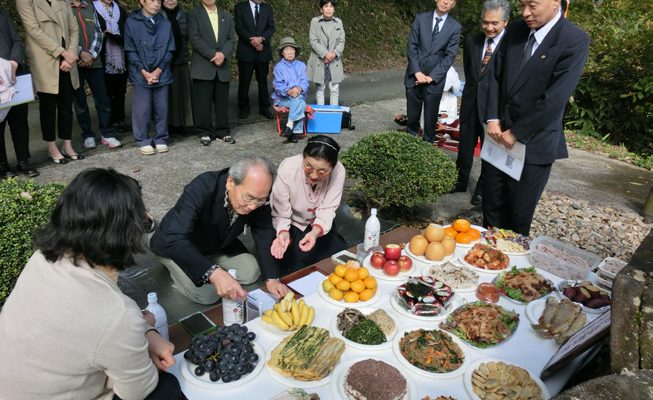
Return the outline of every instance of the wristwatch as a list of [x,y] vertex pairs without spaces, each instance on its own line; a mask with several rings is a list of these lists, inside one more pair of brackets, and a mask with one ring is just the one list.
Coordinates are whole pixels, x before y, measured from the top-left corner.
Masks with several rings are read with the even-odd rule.
[[210,279],[210,277],[214,271],[220,268],[220,266],[216,264],[214,264],[206,271],[202,277],[202,280],[204,284],[211,284]]

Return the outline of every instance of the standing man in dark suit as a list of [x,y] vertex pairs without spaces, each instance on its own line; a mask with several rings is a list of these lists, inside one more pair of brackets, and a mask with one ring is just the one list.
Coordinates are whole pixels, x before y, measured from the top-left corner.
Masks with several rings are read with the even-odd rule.
[[562,125],[563,114],[568,100],[575,89],[583,70],[588,54],[589,36],[561,15],[560,0],[520,0],[520,8],[523,19],[510,25],[499,49],[496,70],[490,83],[487,112],[488,126],[486,134],[509,149],[518,141],[526,145],[525,163],[519,182],[513,179],[487,162],[483,166],[485,170],[483,193],[484,225],[510,229],[528,236],[535,209],[548,180],[552,164],[556,160],[568,156]]
[[[466,192],[473,163],[474,149],[479,138],[483,144],[484,138],[484,130],[487,98],[490,76],[494,65],[496,50],[505,32],[505,28],[508,22],[510,11],[510,5],[508,0],[486,0],[481,11],[482,32],[467,38],[464,49],[463,61],[465,77],[465,84],[463,92],[460,115],[460,140],[456,164],[458,172],[458,180],[452,192]],[[483,173],[481,172],[470,203],[478,207],[482,201]]]
[[[231,78],[230,60],[234,47],[234,26],[232,18],[227,12],[218,9],[215,0],[201,0],[201,4],[197,6],[188,14],[189,40],[193,49],[191,61],[191,77],[193,81],[193,112],[196,128],[199,134],[201,144],[207,146],[216,137],[227,143],[236,143],[230,134],[228,118],[229,94],[229,85]],[[216,119],[216,127],[213,131],[211,107],[213,103]]]
[[249,90],[252,75],[254,71],[258,85],[259,113],[269,119],[273,119],[274,115],[270,109],[270,98],[268,88],[267,77],[269,69],[269,63],[272,59],[272,53],[270,43],[271,38],[275,30],[272,7],[260,0],[248,0],[235,5],[235,26],[238,37],[236,56],[238,63],[239,81],[238,96],[239,118],[243,119],[248,117],[250,111]]
[[430,143],[434,141],[439,108],[448,69],[452,66],[458,49],[461,29],[461,25],[452,17],[447,14],[456,6],[456,0],[436,0],[434,11],[425,12],[418,14],[413,22],[409,36],[407,49],[408,63],[404,79],[406,89],[407,107],[407,124],[409,133],[415,136],[419,130],[422,105],[424,105],[424,140]]

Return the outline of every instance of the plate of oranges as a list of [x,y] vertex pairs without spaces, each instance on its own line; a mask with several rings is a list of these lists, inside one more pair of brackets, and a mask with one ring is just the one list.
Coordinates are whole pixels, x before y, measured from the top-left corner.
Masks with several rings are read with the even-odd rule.
[[453,260],[455,256],[456,243],[453,238],[446,236],[444,227],[437,224],[431,223],[419,234],[412,237],[410,241],[405,248],[406,254],[414,260],[431,265],[436,264],[441,264]]
[[344,307],[364,307],[376,303],[379,299],[380,295],[377,294],[377,288],[378,284],[376,278],[370,275],[368,269],[360,266],[358,262],[354,261],[350,261],[346,264],[341,264],[337,265],[332,273],[322,282],[318,291],[321,298],[327,302],[334,305]]
[[444,235],[455,240],[457,246],[465,248],[471,248],[474,244],[479,243],[481,239],[481,235],[486,229],[480,226],[472,225],[467,219],[458,219],[449,225],[444,227]]

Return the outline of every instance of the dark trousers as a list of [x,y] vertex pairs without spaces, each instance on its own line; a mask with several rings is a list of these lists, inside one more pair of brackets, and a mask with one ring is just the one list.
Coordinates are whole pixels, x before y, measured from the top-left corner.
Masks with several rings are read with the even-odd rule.
[[249,90],[253,72],[255,74],[258,85],[258,90],[259,110],[265,109],[270,107],[270,97],[268,89],[267,77],[269,69],[269,62],[250,62],[238,61],[239,82],[238,91],[238,104],[239,110],[248,112],[250,111]]
[[[458,171],[458,177],[457,181],[460,186],[467,187],[474,159],[474,151],[479,137],[482,145],[484,141],[484,130],[478,115],[476,107],[474,107],[467,118],[461,119],[460,130],[460,136],[458,153],[456,162],[456,166]],[[475,188],[474,194],[482,195],[483,181],[483,168]]]
[[435,94],[430,93],[427,89],[427,85],[417,85],[411,88],[406,88],[407,110],[407,126],[411,134],[415,136],[419,130],[422,105],[424,106],[424,140],[430,143],[434,141],[439,112],[439,106],[442,95],[442,90],[437,90]]
[[104,72],[102,68],[78,68],[80,86],[75,92],[74,102],[76,117],[82,131],[82,138],[95,137],[92,127],[91,120],[84,83],[87,82],[91,90],[98,119],[100,132],[103,137],[115,137],[115,132],[111,125],[111,106],[104,76]]
[[[167,123],[168,105],[168,93],[170,84],[156,87],[144,87],[133,84],[132,99],[132,132],[137,146],[142,147],[148,145],[166,144],[168,139],[168,127]],[[151,139],[149,134],[152,119],[154,119],[154,135]]]
[[74,92],[69,71],[65,72],[59,71],[59,89],[58,94],[54,94],[38,92],[40,117],[40,121],[43,140],[50,142],[55,141],[57,132],[60,139],[66,140],[70,140],[72,136],[73,113],[72,107]]
[[105,74],[105,79],[106,87],[110,101],[111,116],[110,120],[112,124],[115,123],[124,122],[125,118],[125,97],[128,74],[126,72],[122,74]]
[[317,239],[313,249],[307,252],[302,251],[299,247],[299,242],[303,239],[306,234],[312,230],[312,226],[308,226],[303,232],[292,224],[289,230],[291,241],[280,263],[281,268],[284,273],[289,273],[313,264],[334,254],[348,247],[345,240],[336,230],[334,224],[327,234]]
[[[209,136],[213,138],[217,137],[222,138],[229,134],[228,114],[229,102],[229,82],[222,82],[217,79],[211,80],[203,80],[193,79],[193,84],[192,99],[195,128],[199,136]],[[216,119],[216,128],[214,132],[212,127],[212,104]]]
[[[183,396],[178,380],[174,375],[166,372],[159,372],[159,380],[155,389],[143,400],[181,400]],[[113,400],[122,400],[118,395],[114,395]]]
[[9,125],[17,161],[26,161],[30,158],[29,149],[29,137],[28,114],[28,104],[20,104],[22,105],[13,106],[9,111],[4,121],[0,122],[0,162],[6,163],[7,159],[4,133],[7,121]]
[[549,177],[552,164],[542,165],[525,164],[520,181],[516,181],[487,162],[483,161],[482,167],[484,171],[483,201],[482,205],[484,226],[489,226],[509,229],[528,236],[535,210]]

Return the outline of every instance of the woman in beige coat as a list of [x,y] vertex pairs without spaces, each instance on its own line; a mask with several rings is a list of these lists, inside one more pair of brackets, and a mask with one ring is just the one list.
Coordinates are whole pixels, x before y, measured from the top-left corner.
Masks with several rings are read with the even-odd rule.
[[[31,64],[33,83],[39,97],[40,121],[43,139],[47,142],[50,159],[57,164],[64,164],[71,160],[83,159],[82,155],[75,152],[71,142],[73,117],[72,111],[73,91],[79,87],[77,71],[78,53],[78,27],[73,15],[69,2],[65,0],[17,0],[16,5],[25,29],[28,56]],[[63,140],[63,147],[61,152],[55,143],[57,130],[59,138]]]
[[345,33],[342,22],[339,18],[334,17],[336,0],[320,0],[319,4],[322,15],[313,18],[310,25],[310,41],[311,51],[307,67],[307,74],[308,80],[316,83],[316,103],[322,105],[325,101],[325,89],[328,82],[330,93],[330,105],[339,105],[339,83],[343,80],[344,76],[342,57],[345,44]]

